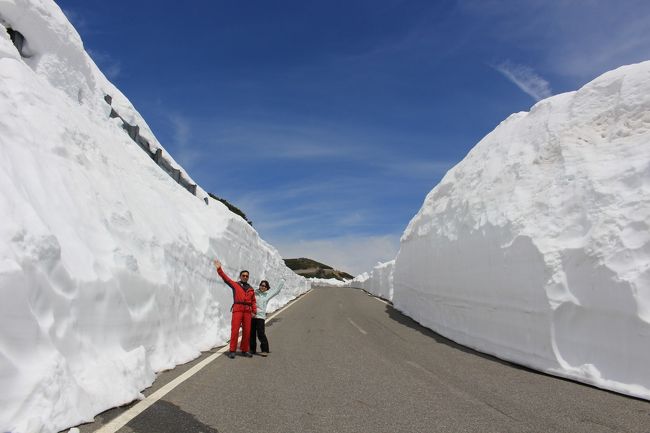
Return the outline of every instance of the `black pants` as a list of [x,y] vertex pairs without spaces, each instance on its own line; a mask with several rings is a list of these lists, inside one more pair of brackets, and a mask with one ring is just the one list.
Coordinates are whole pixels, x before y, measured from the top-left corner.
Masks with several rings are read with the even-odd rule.
[[269,352],[269,345],[268,340],[265,333],[265,319],[253,318],[251,324],[250,345],[250,349],[252,353],[256,353],[257,343],[257,337],[260,340],[261,352]]

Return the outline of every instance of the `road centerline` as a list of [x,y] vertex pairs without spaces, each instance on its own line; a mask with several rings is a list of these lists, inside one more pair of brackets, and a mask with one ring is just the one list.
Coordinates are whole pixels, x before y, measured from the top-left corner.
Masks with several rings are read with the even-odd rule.
[[349,318],[347,318],[350,323],[362,333],[362,334],[367,335],[367,331],[366,331],[353,321]]

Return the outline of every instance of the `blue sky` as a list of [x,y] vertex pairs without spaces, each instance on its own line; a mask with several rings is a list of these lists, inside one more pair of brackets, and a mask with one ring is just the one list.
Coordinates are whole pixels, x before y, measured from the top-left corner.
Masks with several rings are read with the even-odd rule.
[[355,274],[371,268],[376,262],[393,259],[399,247],[399,237],[433,186],[483,137],[511,113],[529,109],[538,100],[559,93],[575,90],[600,74],[621,65],[650,59],[650,1],[543,0],[315,1],[194,1],[58,0],[59,5],[77,29],[95,62],[138,109],[163,145],[203,188],[225,198],[244,210],[263,238],[278,248],[284,257],[310,257]]

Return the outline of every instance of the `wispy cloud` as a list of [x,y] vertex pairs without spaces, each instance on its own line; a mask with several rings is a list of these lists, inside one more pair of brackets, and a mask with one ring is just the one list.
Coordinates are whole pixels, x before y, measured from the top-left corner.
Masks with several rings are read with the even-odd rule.
[[[515,46],[517,51],[527,53],[531,62],[554,76],[554,83],[559,76],[571,79],[566,89],[572,89],[611,69],[626,64],[647,60],[650,41],[650,3],[645,0],[627,0],[621,3],[610,0],[560,0],[556,1],[530,0],[523,2],[516,0],[457,0],[459,11],[481,23],[485,29],[482,36],[496,46],[505,42],[508,47]],[[545,93],[528,85],[528,91],[518,83],[526,83],[517,74],[517,66],[506,64],[496,68],[519,86],[530,95],[536,98]]]
[[192,133],[192,125],[191,121],[182,115],[175,113],[166,114],[173,129],[173,139],[175,147],[174,156],[175,160],[189,173],[192,169],[194,164],[201,156],[200,148],[192,143],[193,136]]
[[493,67],[501,73],[523,91],[537,101],[539,101],[548,97],[552,96],[550,85],[545,79],[540,76],[531,68],[527,66],[514,64],[508,61],[507,61]]
[[[611,69],[627,64],[643,61],[649,59],[648,47],[650,43],[650,4],[646,2],[634,5],[630,3],[627,8],[615,8],[611,10],[587,10],[576,22],[580,23],[579,31],[569,25],[565,25],[563,33],[554,36],[558,41],[555,45],[559,48],[551,53],[549,64],[558,68],[560,72],[589,80]],[[608,28],[612,31],[603,32],[602,28]]]
[[[366,210],[361,208],[358,203],[357,194],[361,194],[362,190],[355,190],[349,181],[333,182],[329,187],[325,184],[314,184],[300,191],[290,191],[285,195],[285,189],[291,190],[291,186],[285,187],[275,186],[272,191],[262,191],[247,193],[236,198],[237,204],[254,222],[255,226],[264,237],[269,233],[289,233],[315,236],[367,223],[370,218],[366,218]],[[351,189],[350,193],[344,196],[337,196],[337,192],[346,187]]]
[[79,32],[85,32],[89,27],[87,22],[85,18],[81,14],[74,10],[67,8],[61,10],[66,17],[75,28]]
[[[401,232],[417,209],[426,193],[455,162],[420,155],[410,144],[411,139],[425,145],[435,138],[410,134],[387,136],[382,128],[368,127],[359,128],[344,124],[334,125],[297,116],[292,118],[257,115],[240,117],[238,113],[222,112],[199,118],[177,113],[171,116],[165,114],[172,154],[204,188],[226,199],[244,211],[262,237],[278,248],[285,257],[308,256],[352,273],[359,273],[370,269],[379,261],[391,260],[395,257]],[[195,148],[203,156],[198,162],[189,149]],[[202,182],[201,177],[210,179],[210,184]],[[392,236],[376,235],[394,232]],[[215,164],[220,164],[221,168],[215,171]]]
[[213,146],[218,147],[223,153],[232,151],[238,154],[246,154],[249,158],[262,159],[297,159],[336,158],[348,156],[353,150],[348,140],[343,143],[326,129],[317,127],[309,127],[296,123],[291,124],[279,122],[275,123],[260,121],[247,122],[240,120],[232,120],[228,122],[223,119],[215,121],[207,121],[201,122],[199,134]]
[[337,238],[304,240],[287,240],[279,239],[271,241],[284,258],[307,257],[324,263],[351,274],[356,275],[366,271],[370,271],[378,262],[384,262],[394,259],[399,249],[399,233],[374,236],[350,236]]
[[191,127],[188,120],[182,116],[177,114],[169,114],[168,116],[170,121],[174,128],[173,133],[174,140],[179,147],[186,147],[190,142]]
[[[413,146],[408,140],[414,140],[421,143],[429,141],[434,145],[435,138],[410,137],[386,137],[381,129],[358,129],[324,123],[306,125],[298,119],[291,122],[282,121],[270,122],[220,118],[214,119],[193,121],[193,131],[197,140],[218,151],[222,158],[231,158],[244,154],[248,160],[302,160],[306,163],[314,162],[320,164],[340,162],[350,166],[355,165],[358,169],[354,176],[372,170],[373,176],[384,174],[394,177],[429,179],[436,180],[458,161],[429,159],[425,157],[405,154],[405,149]],[[333,189],[331,179],[328,183],[328,189]]]
[[121,62],[110,55],[106,53],[95,50],[88,48],[87,52],[99,67],[109,80],[113,80],[117,78],[120,74],[122,70]]
[[412,178],[429,179],[433,180],[437,179],[443,175],[457,163],[457,161],[443,161],[419,159],[415,159],[401,158],[397,156],[389,160],[381,161],[377,164],[383,169],[386,174],[393,176],[398,176],[406,178]]

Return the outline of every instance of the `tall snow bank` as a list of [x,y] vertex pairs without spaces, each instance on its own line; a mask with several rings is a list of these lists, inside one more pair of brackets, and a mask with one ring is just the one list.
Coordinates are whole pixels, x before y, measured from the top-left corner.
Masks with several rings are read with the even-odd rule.
[[650,204],[650,61],[610,71],[575,92],[554,96],[535,105],[530,112],[512,115],[488,135],[429,193],[423,205],[404,232],[394,271],[394,305],[424,325],[462,344],[540,370],[642,398],[650,398]]
[[312,286],[338,287],[346,287],[349,281],[347,280],[339,280],[335,278],[326,279],[322,278],[308,278]]
[[355,277],[349,284],[351,287],[360,288],[381,298],[392,301],[393,295],[393,275],[395,260],[392,260],[387,262],[379,262],[369,274],[365,272]]
[[[166,154],[167,173],[143,148],[144,141],[153,153],[162,148],[130,102],[105,78],[85,52],[78,34],[53,2],[42,0],[1,0],[0,9],[0,267],[0,432],[53,432],[92,419],[95,414],[138,398],[141,391],[152,383],[156,372],[190,360],[202,351],[227,342],[232,294],[216,275],[210,260],[218,256],[232,278],[243,268],[250,270],[253,281],[286,279],[285,289],[274,300],[271,311],[309,289],[309,283],[288,269],[275,249],[259,238],[255,230],[219,202],[209,200],[200,187],[192,194],[178,182],[182,177],[191,182],[186,173]],[[124,122],[138,126],[139,135],[126,132]],[[110,118],[111,110],[119,112],[120,117]],[[110,106],[104,96],[112,95]]]

